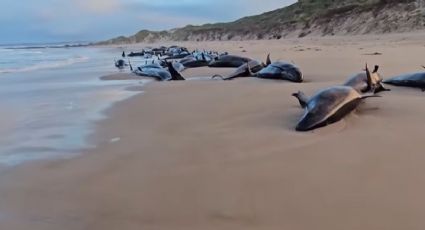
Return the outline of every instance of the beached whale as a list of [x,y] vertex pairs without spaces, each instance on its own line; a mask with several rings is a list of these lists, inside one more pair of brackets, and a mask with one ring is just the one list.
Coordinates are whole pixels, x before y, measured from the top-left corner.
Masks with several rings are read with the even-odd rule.
[[170,60],[173,59],[179,59],[184,58],[190,55],[190,53],[186,51],[184,51],[180,53],[175,53],[171,54],[167,57],[165,58]]
[[213,79],[218,77],[224,80],[232,80],[236,78],[243,77],[250,77],[255,76],[255,74],[262,70],[265,67],[271,64],[270,55],[270,53],[267,57],[266,63],[260,63],[259,61],[253,60],[249,61],[245,63],[239,67],[232,73],[228,76],[224,77],[220,75],[215,75],[212,77]]
[[151,50],[154,56],[155,55],[163,55],[165,53],[166,49],[166,47],[160,47],[158,48],[154,48]]
[[167,49],[167,50],[162,53],[166,56],[167,56],[167,59],[178,59],[183,58],[189,55],[190,55],[190,53],[187,48],[183,47],[176,46],[172,46]]
[[303,75],[300,69],[300,68],[293,64],[285,62],[279,61],[270,64],[264,68],[254,75],[255,77],[269,79],[288,80],[294,82],[298,82],[298,83],[303,81]]
[[168,81],[181,80],[185,80],[181,75],[175,68],[171,62],[166,62],[167,66],[166,68],[163,67],[159,64],[151,64],[138,67],[137,68],[137,69],[133,71],[136,74],[140,76],[150,77],[154,78],[159,81]]
[[[350,77],[348,81],[343,84],[346,86],[350,86],[352,87],[360,93],[366,93],[370,92],[377,93],[383,91],[389,91],[391,90],[385,88],[382,84],[383,79],[381,75],[378,73],[379,67],[378,65],[375,65],[375,67],[373,71],[372,71],[370,75],[367,74],[367,71],[353,75],[354,76]],[[367,87],[370,85],[372,87]],[[367,77],[370,76],[370,78]]]
[[[363,99],[371,97],[379,97],[378,95],[374,95],[374,92],[367,94],[362,94],[352,87],[350,86],[334,86],[320,91],[310,98],[300,91],[291,95],[297,98],[302,108],[306,110],[296,127],[296,131],[309,131],[338,121],[355,109]],[[372,74],[366,64],[366,73],[368,79],[372,79]],[[372,89],[372,80],[367,80],[367,88]]]
[[119,68],[120,69],[124,69],[127,64],[126,64],[125,60],[121,59],[117,60],[115,62],[115,67]]
[[203,53],[199,56],[191,56],[181,60],[180,63],[186,68],[194,68],[208,66],[208,62],[209,63],[204,53]]
[[224,77],[221,75],[217,74],[212,77],[212,79],[216,78],[220,78],[223,80],[232,80],[236,78],[245,77],[252,77],[252,76],[263,68],[264,68],[263,63],[261,63],[255,60],[252,60],[244,64],[237,68],[234,72],[229,75],[225,77]]
[[139,52],[131,52],[126,56],[131,57],[144,56],[145,54],[145,52],[143,51]]
[[408,87],[419,88],[423,91],[425,91],[425,72],[418,72],[414,73],[410,73],[397,76],[387,80],[383,81],[386,84],[388,84],[396,86],[401,86]]
[[301,92],[295,93],[292,95],[299,100],[301,107],[305,108],[305,112],[296,127],[296,131],[307,131],[322,127],[340,120],[355,109],[356,109],[362,100],[369,97],[380,97],[372,94],[368,95],[363,95],[350,86],[334,86],[320,91],[309,99]]
[[208,67],[220,67],[237,68],[248,62],[252,60],[252,59],[249,58],[232,55],[222,55],[217,57],[209,63]]

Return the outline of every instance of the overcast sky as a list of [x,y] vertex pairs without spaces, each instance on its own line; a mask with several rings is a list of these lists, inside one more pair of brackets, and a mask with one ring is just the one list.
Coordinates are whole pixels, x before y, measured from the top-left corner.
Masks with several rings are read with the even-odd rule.
[[169,29],[190,24],[194,25],[212,22],[222,22],[231,21],[242,17],[276,9],[296,2],[296,0],[0,0],[0,26],[1,32],[0,43],[44,42],[67,41],[94,41],[107,39],[121,35],[130,35],[142,29],[158,30]]

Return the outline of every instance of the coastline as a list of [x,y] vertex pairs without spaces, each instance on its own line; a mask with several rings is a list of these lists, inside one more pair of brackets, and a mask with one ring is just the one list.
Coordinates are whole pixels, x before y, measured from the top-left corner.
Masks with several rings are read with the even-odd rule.
[[[93,130],[93,122],[103,117],[101,112],[113,102],[134,94],[122,89],[135,84],[124,81],[100,81],[98,76],[117,71],[111,63],[116,49],[86,47],[88,48],[62,48],[24,49],[2,52],[9,61],[3,62],[0,71],[9,69],[13,71],[6,73],[0,73],[0,107],[6,108],[0,122],[0,133],[3,137],[0,141],[0,165],[13,166],[24,162],[55,157],[68,157],[79,153],[82,148],[90,147],[85,139]],[[85,59],[81,62],[68,61],[78,58]]]
[[[270,51],[273,59],[293,60],[305,72],[306,84],[254,79],[239,79],[227,82],[207,80],[211,73],[228,73],[231,69],[195,69],[182,72],[185,77],[206,77],[205,81],[194,80],[183,82],[152,82],[143,88],[144,93],[116,103],[105,112],[107,118],[96,125],[96,134],[89,139],[98,147],[72,159],[39,161],[18,166],[0,175],[0,229],[8,229],[172,229],[402,229],[423,229],[425,222],[421,216],[425,186],[422,182],[425,169],[422,165],[425,159],[420,147],[423,132],[422,115],[425,111],[425,104],[421,90],[392,87],[393,91],[380,98],[368,100],[354,113],[342,121],[328,127],[309,133],[294,132],[294,125],[303,112],[290,94],[300,89],[310,95],[320,88],[343,83],[350,74],[361,71],[365,62],[381,65],[381,73],[386,77],[409,71],[419,70],[424,44],[415,39],[396,41],[392,38],[383,37],[374,41],[345,40],[338,43],[318,40],[293,44],[280,41],[266,41],[191,43],[198,47],[212,48],[261,59]],[[383,55],[363,55],[380,51]],[[400,52],[409,53],[407,60]]]

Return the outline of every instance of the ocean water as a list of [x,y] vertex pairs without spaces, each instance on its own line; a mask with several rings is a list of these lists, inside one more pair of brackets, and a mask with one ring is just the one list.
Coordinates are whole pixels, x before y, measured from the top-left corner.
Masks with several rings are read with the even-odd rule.
[[95,122],[104,118],[103,111],[114,103],[136,94],[136,92],[126,91],[127,87],[136,84],[143,84],[145,81],[102,81],[98,78],[104,75],[119,72],[114,66],[114,58],[118,58],[122,50],[111,48],[77,47],[70,48],[62,47],[51,48],[14,46],[0,46],[0,106],[1,110],[0,127],[0,165],[14,165],[29,161],[57,157],[64,158],[71,157],[79,153],[84,149],[93,147],[87,141],[87,136],[93,132]]

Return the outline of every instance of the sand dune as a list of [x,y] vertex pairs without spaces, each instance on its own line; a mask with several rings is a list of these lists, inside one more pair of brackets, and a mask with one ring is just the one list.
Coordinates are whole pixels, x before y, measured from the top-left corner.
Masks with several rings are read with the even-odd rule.
[[[246,78],[232,81],[208,80],[195,80],[183,82],[155,82],[145,87],[144,93],[118,104],[108,111],[109,118],[99,123],[96,134],[91,141],[97,145],[96,149],[86,151],[79,157],[72,159],[37,162],[5,171],[0,177],[0,229],[91,229],[299,229],[374,229],[424,229],[425,155],[422,147],[425,109],[424,93],[416,89],[388,87],[393,91],[383,93],[383,98],[369,98],[352,114],[340,122],[312,132],[297,133],[294,128],[303,111],[290,93],[301,90],[310,95],[324,87],[341,84],[352,74],[362,70],[365,62],[380,65],[384,77],[420,69],[424,52],[423,35],[397,35],[384,37],[329,38],[279,41],[215,42],[182,44],[192,47],[202,47],[262,58],[270,51],[273,59],[293,60],[305,73],[306,83],[298,84],[289,82]],[[218,71],[223,74],[232,70],[200,68],[183,72],[186,77],[210,76]],[[379,51],[383,55],[363,55]]]

